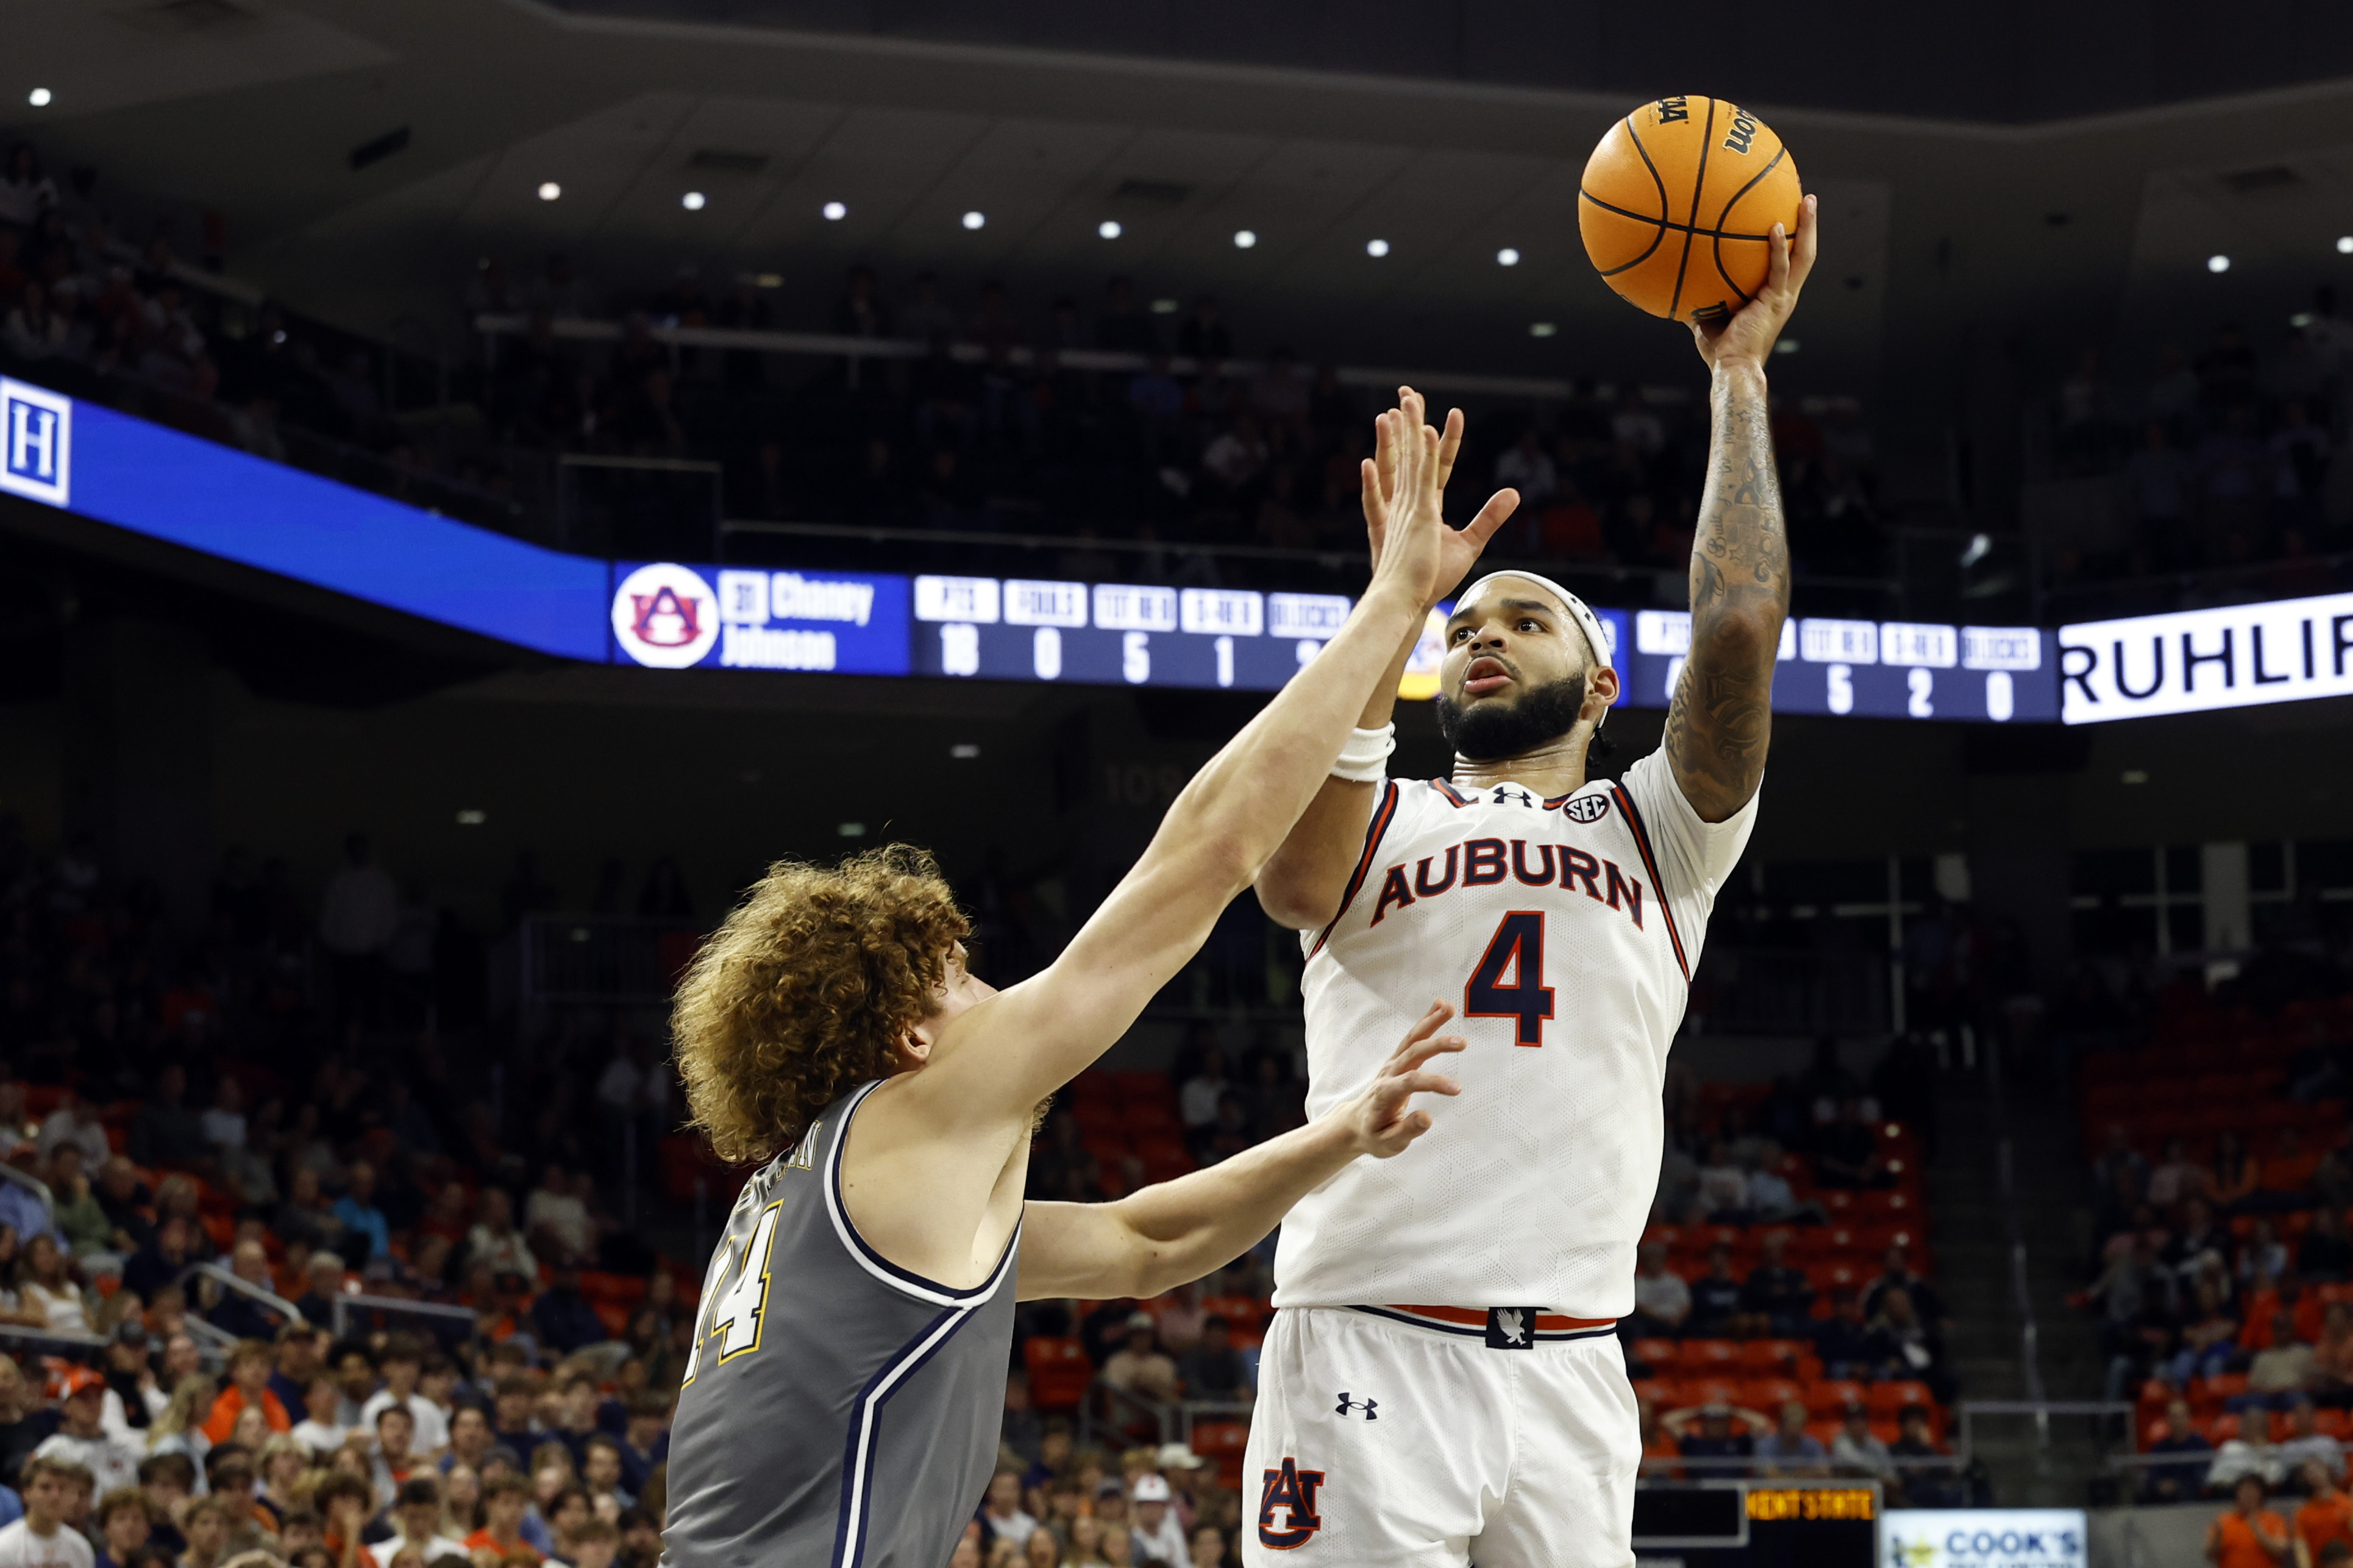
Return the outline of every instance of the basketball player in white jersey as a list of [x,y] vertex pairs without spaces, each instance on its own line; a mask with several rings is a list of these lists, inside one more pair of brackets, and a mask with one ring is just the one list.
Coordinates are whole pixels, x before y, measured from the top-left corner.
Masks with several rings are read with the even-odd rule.
[[1376,1568],[1627,1568],[1640,1443],[1636,1407],[1612,1326],[1631,1306],[1635,1253],[1661,1166],[1663,1070],[1713,900],[1750,836],[1768,739],[1770,684],[1788,595],[1788,554],[1771,448],[1765,367],[1815,257],[1814,199],[1807,197],[1794,241],[1777,227],[1767,288],[1730,320],[1693,329],[1712,376],[1710,461],[1691,566],[1692,637],[1659,752],[1633,763],[1620,783],[1587,778],[1587,753],[1620,688],[1600,622],[1573,594],[1534,573],[1497,572],[1470,585],[1447,621],[1438,715],[1457,756],[1451,780],[1385,780],[1395,679],[1380,687],[1331,778],[1256,883],[1269,914],[1303,933],[1311,1113],[1359,1091],[1400,1029],[1437,995],[1457,1004],[1468,1047],[1454,1066],[1465,1096],[1406,1159],[1351,1165],[1300,1201],[1284,1224],[1246,1474],[1261,1490],[1244,1561]]

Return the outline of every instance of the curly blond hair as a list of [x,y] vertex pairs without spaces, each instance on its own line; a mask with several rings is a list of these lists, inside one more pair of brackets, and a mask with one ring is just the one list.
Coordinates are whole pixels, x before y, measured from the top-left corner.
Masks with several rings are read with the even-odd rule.
[[830,868],[789,860],[775,863],[702,946],[678,988],[671,1015],[676,1057],[693,1124],[730,1161],[763,1160],[792,1147],[818,1111],[860,1082],[888,1075],[899,1067],[898,1046],[909,1027],[934,1012],[952,952],[970,927],[929,852],[896,843],[857,855]]

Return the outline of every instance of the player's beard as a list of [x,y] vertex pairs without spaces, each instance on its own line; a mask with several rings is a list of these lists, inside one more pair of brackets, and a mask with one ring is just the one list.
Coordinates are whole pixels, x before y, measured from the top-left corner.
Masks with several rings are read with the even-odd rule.
[[1518,701],[1510,704],[1476,702],[1466,707],[1440,693],[1435,704],[1441,735],[1459,756],[1477,763],[1518,757],[1567,735],[1577,724],[1588,689],[1588,674],[1583,670],[1555,682],[1527,689]]

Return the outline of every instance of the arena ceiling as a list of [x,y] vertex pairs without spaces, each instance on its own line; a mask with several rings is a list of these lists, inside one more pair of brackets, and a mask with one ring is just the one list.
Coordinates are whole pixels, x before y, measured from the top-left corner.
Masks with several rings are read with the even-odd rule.
[[552,0],[573,16],[810,31],[871,39],[947,42],[1356,73],[1596,93],[1631,100],[1693,89],[1687,71],[1702,61],[1716,93],[1785,106],[2001,124],[2031,124],[2315,82],[2353,73],[2353,9],[2324,0],[2239,0],[2226,6],[2176,0],[2065,0],[2062,5],[1900,5],[1879,0],[1687,0],[1663,8],[1614,0],[1353,0],[1347,5],[1227,0],[996,0],[984,7],[959,0]]
[[1255,339],[1369,362],[1549,372],[1683,366],[1672,330],[1635,317],[1595,279],[1577,246],[1573,192],[1587,150],[1631,100],[1669,89],[1735,95],[1769,118],[1829,207],[1824,269],[1799,331],[1808,377],[1870,388],[1885,363],[1956,363],[1989,328],[2032,345],[2096,335],[2126,296],[2161,312],[2204,286],[2203,255],[2229,248],[2237,286],[2272,268],[2295,290],[2353,264],[2329,243],[2346,222],[2353,82],[2310,78],[2353,69],[2353,11],[2316,5],[1983,7],[1964,15],[1856,5],[1678,7],[1671,14],[1590,4],[993,5],[751,0],[13,0],[0,115],[58,163],[93,165],[110,191],[217,210],[227,218],[232,268],[306,307],[375,331],[448,334],[473,260],[498,254],[520,272],[563,248],[602,283],[773,273],[804,315],[861,258],[895,281],[929,266],[963,289],[1000,276],[1032,307],[1066,289],[1091,306],[1109,273],[1132,273],[1148,297],[1219,293]]

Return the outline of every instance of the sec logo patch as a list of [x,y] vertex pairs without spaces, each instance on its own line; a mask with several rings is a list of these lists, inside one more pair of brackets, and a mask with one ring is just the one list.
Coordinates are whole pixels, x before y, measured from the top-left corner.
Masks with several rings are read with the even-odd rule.
[[1608,814],[1610,801],[1606,794],[1577,795],[1561,808],[1569,820],[1587,825],[1596,822]]

